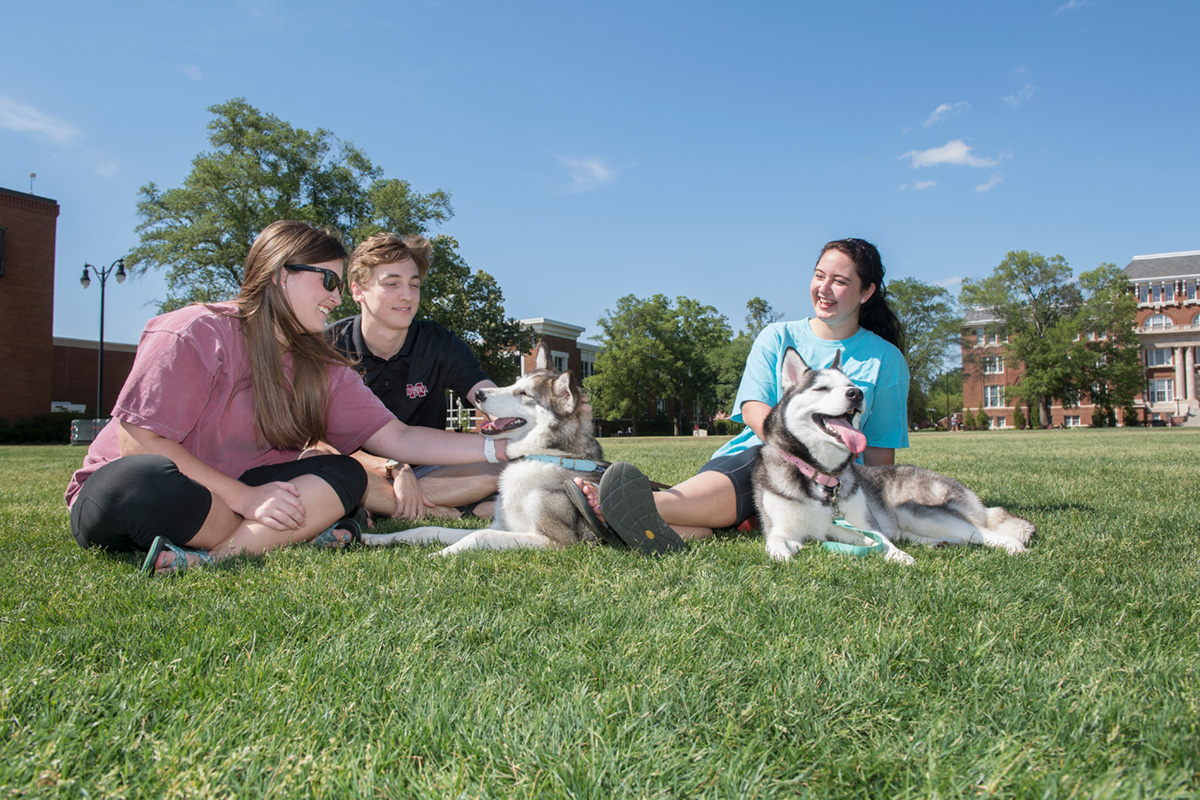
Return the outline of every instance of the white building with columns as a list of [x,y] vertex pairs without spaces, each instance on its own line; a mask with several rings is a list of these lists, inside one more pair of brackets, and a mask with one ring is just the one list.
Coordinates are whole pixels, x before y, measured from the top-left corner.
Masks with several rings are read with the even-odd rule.
[[1144,407],[1149,419],[1180,423],[1186,418],[1194,424],[1200,421],[1200,400],[1197,395],[1197,348],[1200,344],[1200,251],[1135,256],[1124,271],[1138,300],[1137,331],[1141,343],[1145,380],[1143,392]]

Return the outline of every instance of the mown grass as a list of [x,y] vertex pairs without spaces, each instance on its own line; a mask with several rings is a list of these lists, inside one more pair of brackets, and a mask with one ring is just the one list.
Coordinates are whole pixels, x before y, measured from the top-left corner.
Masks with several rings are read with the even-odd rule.
[[[917,435],[905,459],[961,478],[986,499],[1032,518],[1040,529],[1029,553],[1018,558],[979,548],[911,550],[917,563],[908,568],[806,548],[788,565],[770,562],[759,539],[727,534],[676,557],[649,559],[604,548],[551,552],[468,553],[453,559],[430,559],[428,547],[335,553],[296,548],[167,581],[141,578],[135,559],[80,550],[71,539],[60,493],[83,451],[64,447],[0,448],[0,796],[27,797],[612,797],[1192,797],[1200,787],[1200,550],[1194,512],[1200,505],[1199,434],[1189,429]],[[715,446],[714,440],[608,439],[605,456],[635,461],[652,479],[672,483],[690,475]]]

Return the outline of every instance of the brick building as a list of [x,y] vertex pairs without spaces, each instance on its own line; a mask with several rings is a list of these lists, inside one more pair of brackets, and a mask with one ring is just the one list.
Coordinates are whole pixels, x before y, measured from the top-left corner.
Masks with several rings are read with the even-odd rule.
[[0,187],[0,366],[0,417],[12,421],[48,413],[52,399],[52,383],[54,276],[57,220],[60,208],[55,200]]
[[1200,424],[1200,400],[1197,395],[1197,347],[1200,343],[1200,251],[1136,256],[1124,270],[1138,299],[1137,332],[1141,344],[1145,386],[1141,399],[1148,420],[1178,424],[1195,421]]
[[[1143,389],[1133,402],[1140,423],[1200,425],[1200,400],[1197,393],[1197,348],[1200,344],[1200,251],[1135,256],[1124,270],[1132,293],[1138,297],[1136,331],[1140,341],[1144,380]],[[975,309],[964,317],[962,344],[964,372],[963,400],[966,411],[987,413],[992,428],[1012,427],[1014,410],[1009,391],[1024,375],[1024,366],[1005,358],[1003,351],[1006,340],[1001,321],[988,311]],[[1076,406],[1064,409],[1058,401],[1051,409],[1051,425],[1055,427],[1091,426],[1094,408],[1085,391]]]

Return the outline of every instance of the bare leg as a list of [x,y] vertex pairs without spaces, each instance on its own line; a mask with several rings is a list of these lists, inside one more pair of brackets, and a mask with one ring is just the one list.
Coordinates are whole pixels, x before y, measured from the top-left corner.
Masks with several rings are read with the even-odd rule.
[[[311,540],[344,515],[341,502],[333,488],[321,478],[311,475],[302,475],[290,482],[298,489],[306,512],[306,522],[300,529],[282,531],[240,517],[214,494],[209,514],[201,528],[185,547],[206,549],[217,560],[243,554],[260,554],[269,550]],[[157,572],[173,571],[175,557],[173,553],[164,550],[155,566]],[[189,558],[189,566],[196,566],[200,560]]]
[[[473,513],[480,518],[493,516],[494,502],[478,503],[497,491],[499,476],[504,464],[476,463],[441,467],[417,480],[425,498],[437,504],[437,508],[429,510],[431,516],[460,517],[456,507],[479,503]],[[446,514],[439,514],[438,510],[444,510]]]

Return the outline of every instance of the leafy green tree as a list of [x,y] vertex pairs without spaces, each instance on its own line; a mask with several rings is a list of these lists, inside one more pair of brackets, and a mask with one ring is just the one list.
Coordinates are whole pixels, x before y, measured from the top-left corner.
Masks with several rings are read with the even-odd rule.
[[757,296],[747,302],[747,314],[745,318],[746,329],[744,335],[753,341],[766,326],[782,319],[784,314],[773,309],[770,303]]
[[953,298],[946,289],[928,284],[914,278],[906,278],[890,282],[887,287],[887,300],[904,326],[907,338],[906,360],[910,371],[909,414],[910,422],[918,422],[926,418],[927,396],[935,379],[942,374],[947,360],[958,347],[961,334],[961,319]]
[[245,259],[254,238],[265,226],[278,219],[295,219],[337,229],[348,236],[350,245],[383,228],[401,233],[425,232],[430,224],[443,222],[453,214],[447,192],[417,195],[406,182],[382,177],[382,173],[362,151],[322,128],[311,132],[297,128],[236,98],[208,109],[214,116],[208,125],[211,150],[197,155],[181,187],[163,190],[152,182],[141,188],[137,208],[141,241],[125,261],[128,270],[166,270],[167,296],[160,306],[162,312],[191,303],[228,299],[239,291]]
[[[1077,375],[1067,357],[1077,331],[1076,315],[1081,303],[1079,287],[1071,281],[1072,270],[1060,254],[1048,258],[1026,251],[1011,251],[990,276],[978,281],[965,280],[960,295],[961,306],[988,309],[1001,319],[1008,338],[1004,350],[1006,358],[1024,363],[1025,373],[1017,384],[1008,388],[1009,397],[1026,400],[1030,407],[1029,420],[1039,419],[1048,426],[1052,401],[1056,397],[1069,404],[1078,391]],[[1032,412],[1034,405],[1040,410],[1036,418]]]
[[[237,99],[209,107],[213,117],[208,125],[211,150],[198,155],[181,187],[162,190],[153,182],[141,188],[138,206],[140,242],[125,262],[133,270],[165,270],[168,294],[159,309],[164,312],[190,303],[226,300],[239,292],[246,255],[257,233],[277,219],[297,219],[341,231],[348,249],[379,231],[421,235],[454,216],[448,192],[416,193],[407,181],[385,177],[362,151],[322,128],[309,133]],[[534,335],[504,314],[503,295],[494,278],[485,272],[472,273],[452,236],[436,236],[430,275],[423,288],[421,314],[457,332],[475,351],[485,370],[497,383],[506,384],[520,373],[515,353],[529,350]],[[331,321],[358,312],[358,307],[347,295],[331,315]]]
[[963,402],[963,373],[961,368],[956,368],[943,373],[932,383],[928,397],[928,405],[933,412],[933,416],[935,420],[945,417],[945,424],[949,427],[949,418],[953,413],[962,416]]
[[420,315],[438,322],[455,332],[470,345],[488,376],[499,385],[507,385],[520,376],[519,354],[530,351],[535,343],[535,332],[524,327],[514,318],[503,316],[503,294],[494,277],[483,271],[473,272],[458,252],[458,243],[454,238],[442,235],[433,238],[433,254],[427,280],[422,286]]
[[729,340],[730,332],[726,319],[712,308],[685,297],[678,297],[674,306],[667,297],[657,294],[645,301],[630,294],[619,299],[616,308],[598,320],[604,350],[597,358],[596,373],[585,381],[597,417],[612,420],[631,418],[636,433],[639,419],[652,397],[675,401],[680,412],[674,419],[675,434],[680,434],[680,414],[689,413],[694,404],[704,408],[715,402],[713,365],[709,353]]
[[1072,346],[1071,360],[1078,370],[1078,381],[1089,394],[1094,405],[1093,424],[1099,427],[1116,427],[1116,410],[1130,407],[1143,382],[1139,341],[1135,331],[1137,304],[1135,297],[1128,291],[1128,281],[1124,272],[1111,263],[1103,263],[1097,269],[1079,275],[1079,284],[1085,296],[1078,315],[1076,327],[1079,334]]
[[711,351],[710,360],[715,376],[715,408],[732,414],[737,391],[754,341],[766,326],[782,319],[782,313],[775,311],[768,302],[757,296],[747,302],[746,329],[731,339]]

